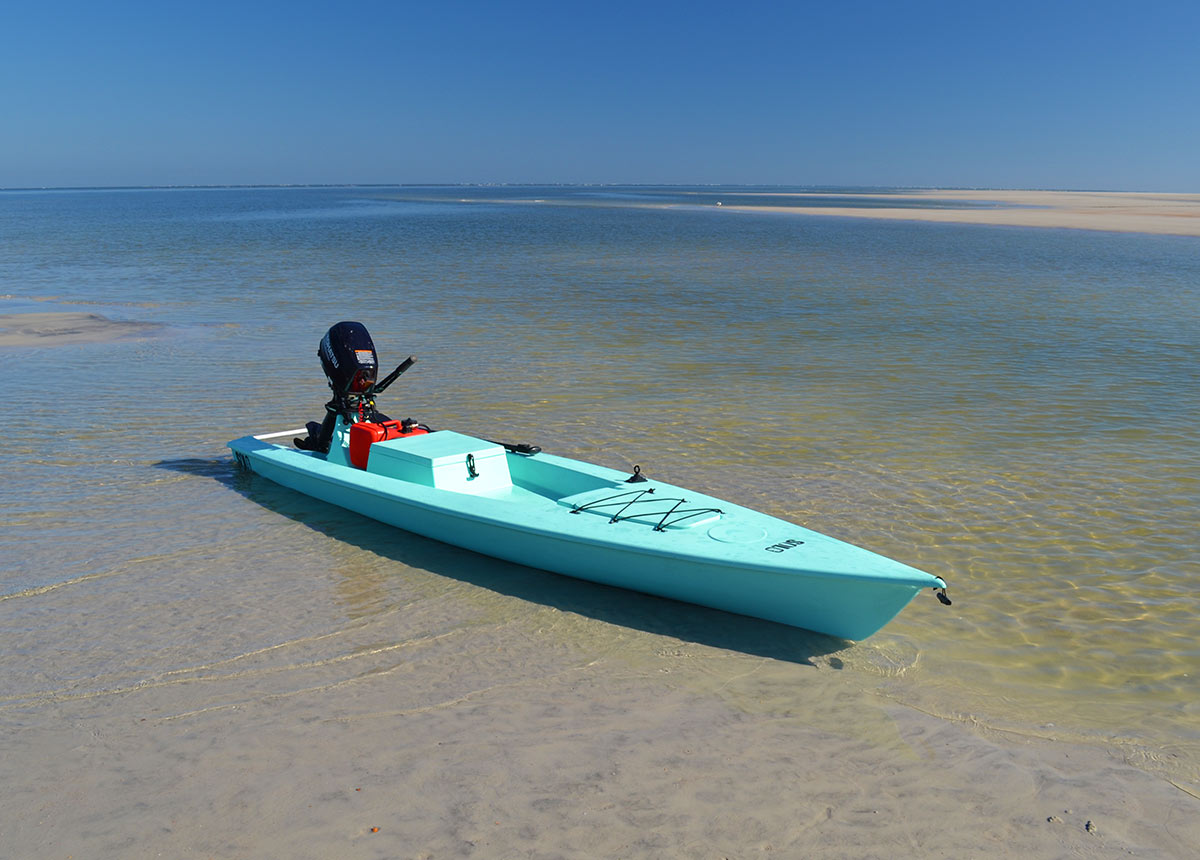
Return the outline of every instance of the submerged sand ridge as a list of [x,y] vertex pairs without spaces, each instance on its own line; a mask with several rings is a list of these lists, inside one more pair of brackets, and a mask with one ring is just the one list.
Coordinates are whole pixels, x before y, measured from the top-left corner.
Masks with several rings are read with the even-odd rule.
[[0,314],[0,347],[56,346],[69,344],[100,343],[146,335],[161,328],[161,324],[143,321],[112,320],[97,314],[82,312],[34,312],[32,313]]
[[[1200,194],[1129,192],[1112,192],[930,190],[909,192],[842,193],[804,196],[825,196],[851,202],[858,198],[871,205],[778,206],[774,205],[727,205],[722,208],[732,211],[784,212],[793,214],[1009,226],[1076,229],[1192,236],[1200,236]],[[964,207],[926,208],[929,201],[961,202]],[[895,201],[895,207],[879,206],[881,200]],[[766,192],[763,197],[785,196],[774,192]]]

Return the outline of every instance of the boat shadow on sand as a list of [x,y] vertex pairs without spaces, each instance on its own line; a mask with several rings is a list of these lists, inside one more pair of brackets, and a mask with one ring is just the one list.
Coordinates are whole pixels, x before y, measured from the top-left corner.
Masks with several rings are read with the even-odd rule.
[[398,563],[534,603],[624,627],[724,649],[800,664],[812,664],[812,658],[841,651],[853,644],[846,640],[771,622],[568,577],[488,557],[395,528],[289,490],[259,476],[237,470],[231,458],[206,459],[188,458],[159,461],[157,468],[215,480],[265,508],[330,537]]

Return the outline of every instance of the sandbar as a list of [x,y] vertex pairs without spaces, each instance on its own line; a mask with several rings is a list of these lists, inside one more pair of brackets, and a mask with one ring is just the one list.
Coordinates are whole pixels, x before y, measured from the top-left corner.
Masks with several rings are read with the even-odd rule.
[[[923,190],[919,191],[843,193],[804,196],[825,196],[849,203],[844,205],[802,206],[752,205],[724,205],[725,211],[784,212],[793,214],[1023,227],[1060,228],[1133,233],[1200,236],[1200,194],[1184,193],[992,190]],[[962,202],[962,207],[927,208],[930,201]],[[878,205],[882,199],[895,201],[895,207]],[[852,202],[857,198],[872,205],[856,206]],[[764,198],[784,196],[778,193],[761,193]]]
[[142,336],[160,328],[162,324],[142,321],[112,320],[97,314],[82,312],[33,312],[29,313],[0,314],[0,347],[40,347],[107,342]]

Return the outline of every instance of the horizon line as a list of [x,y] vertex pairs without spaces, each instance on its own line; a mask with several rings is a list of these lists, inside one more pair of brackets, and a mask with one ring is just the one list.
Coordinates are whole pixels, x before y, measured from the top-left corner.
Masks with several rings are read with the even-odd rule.
[[593,188],[614,187],[639,188],[766,188],[823,191],[833,189],[851,191],[1025,191],[1083,193],[1150,193],[1187,194],[1196,192],[1176,191],[1155,191],[1143,189],[989,186],[955,185],[877,185],[758,183],[671,183],[649,182],[482,182],[275,183],[222,183],[200,184],[0,186],[0,192],[73,191],[178,190],[228,190],[350,188],[452,188],[515,187]]

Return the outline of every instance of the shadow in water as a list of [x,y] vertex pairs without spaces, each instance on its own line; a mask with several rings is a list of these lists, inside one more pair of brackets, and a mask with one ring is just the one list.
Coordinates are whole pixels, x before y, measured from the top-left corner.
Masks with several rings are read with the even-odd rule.
[[198,476],[211,478],[224,485],[236,488],[239,483],[240,474],[231,458],[215,458],[211,459],[195,458],[183,458],[162,461],[152,464],[157,468]]
[[231,458],[211,459],[184,458],[157,462],[157,468],[213,479],[270,510],[328,536],[399,563],[535,603],[625,627],[725,649],[809,665],[812,657],[845,650],[849,641],[784,625],[559,575],[492,558],[400,530],[287,489],[257,475],[238,470]]

